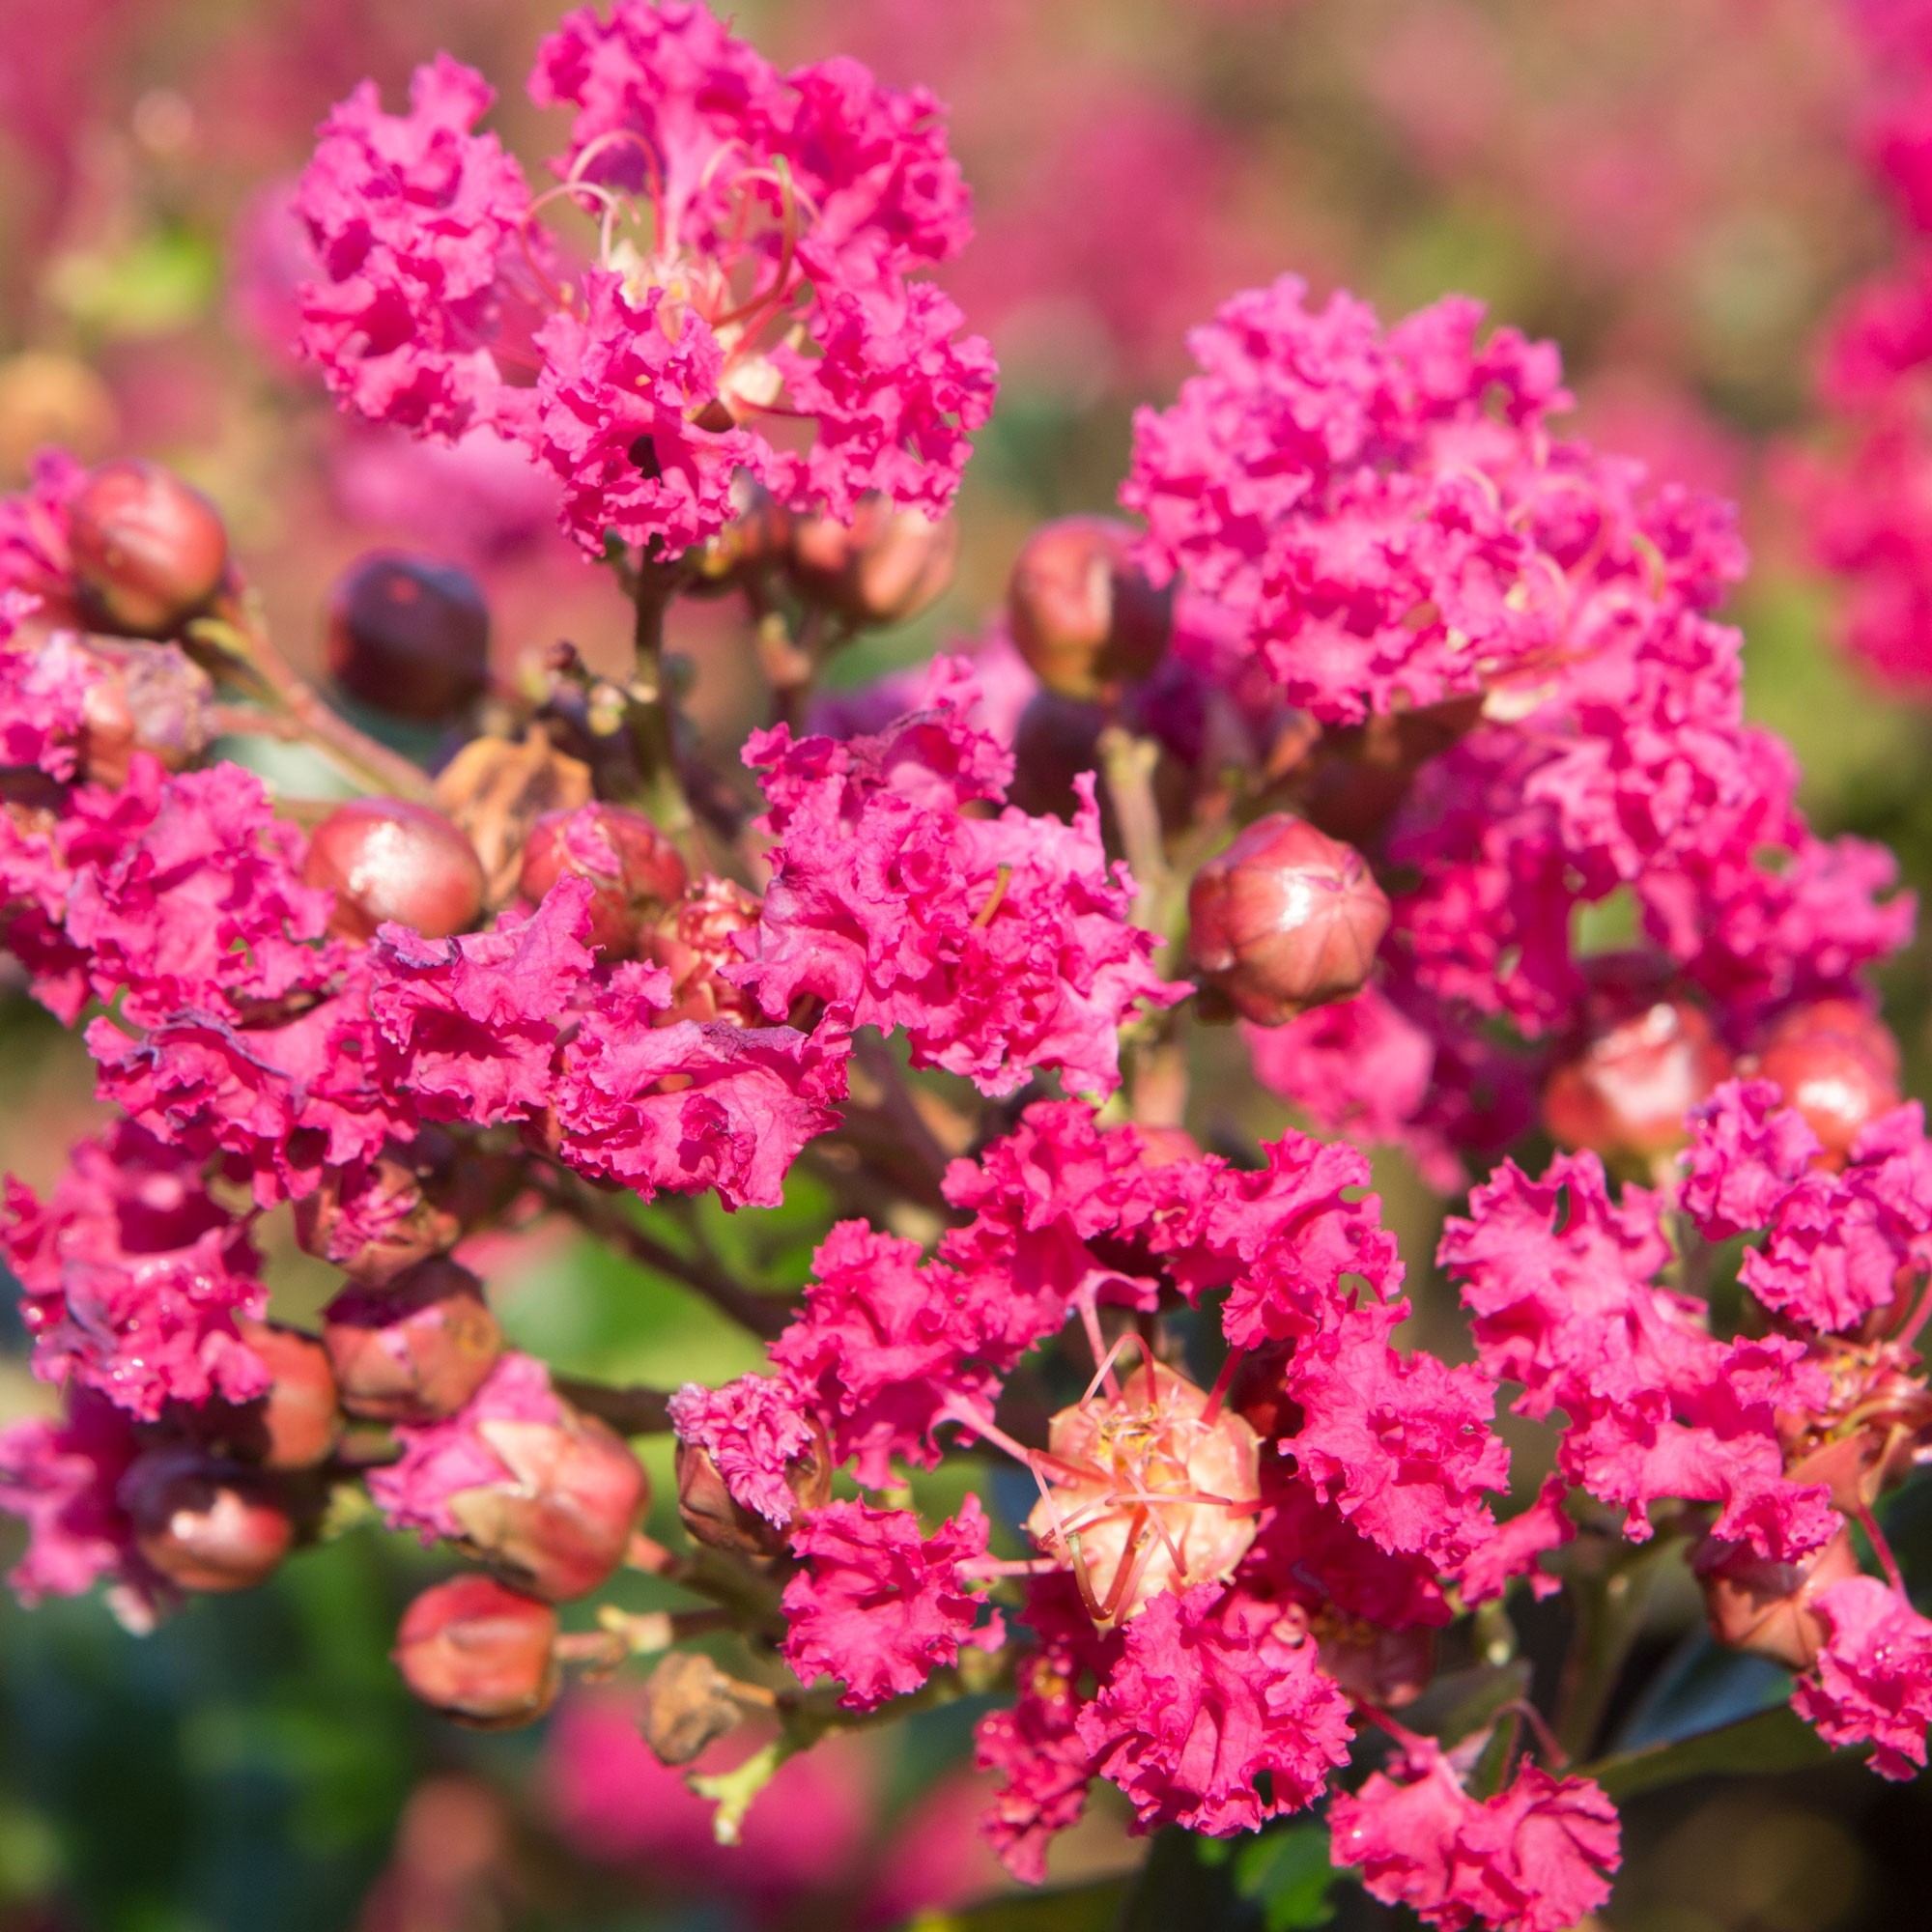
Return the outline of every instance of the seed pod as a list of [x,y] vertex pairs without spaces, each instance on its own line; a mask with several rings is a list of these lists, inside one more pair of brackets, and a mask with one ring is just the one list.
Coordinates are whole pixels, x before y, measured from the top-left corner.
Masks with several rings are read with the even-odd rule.
[[147,753],[171,773],[185,769],[208,748],[213,734],[210,718],[214,695],[212,680],[174,644],[130,644],[107,638],[91,638],[82,647],[102,672],[83,696],[84,729],[79,749],[86,778],[115,790],[126,784],[135,753]]
[[[675,1457],[678,1514],[687,1531],[697,1543],[757,1558],[781,1555],[786,1548],[790,1524],[777,1525],[756,1512],[746,1509],[732,1497],[711,1456],[699,1444],[679,1440]],[[832,1469],[829,1442],[822,1428],[815,1425],[811,1448],[786,1465],[785,1480],[797,1505],[792,1518],[821,1507],[830,1499]]]
[[745,1714],[730,1695],[731,1680],[702,1653],[673,1650],[659,1662],[644,1682],[639,1720],[643,1741],[662,1764],[676,1768],[693,1762],[711,1744],[736,1727]]
[[485,870],[485,905],[493,910],[507,904],[518,893],[525,846],[537,821],[548,813],[572,810],[590,802],[593,787],[589,766],[554,749],[543,730],[533,726],[521,743],[482,736],[466,745],[435,781],[436,804],[469,839]]
[[318,1339],[287,1325],[242,1319],[236,1323],[242,1339],[262,1361],[273,1379],[267,1395],[242,1405],[214,1401],[187,1412],[185,1419],[199,1441],[233,1458],[267,1469],[287,1470],[312,1467],[327,1458],[339,1435],[341,1419],[335,1380],[327,1350]]
[[359,559],[340,577],[329,594],[327,662],[336,683],[354,698],[397,718],[432,724],[457,716],[485,693],[489,678],[489,612],[481,589],[466,571],[431,558],[396,552],[375,552]]
[[633,957],[643,935],[685,891],[688,877],[681,858],[645,814],[624,806],[598,802],[571,811],[552,812],[537,820],[524,853],[520,883],[521,895],[530,902],[540,901],[558,878],[566,874],[586,878],[594,889],[590,904],[590,941],[611,962]]
[[226,533],[219,516],[210,501],[159,465],[140,460],[118,460],[99,467],[69,506],[70,548],[82,608],[94,628],[123,636],[160,638],[171,636],[210,603],[225,579],[228,561]]
[[325,1311],[325,1342],[338,1383],[342,1406],[349,1414],[370,1420],[422,1422],[449,1415],[463,1407],[489,1374],[502,1349],[500,1331],[483,1298],[479,1279],[453,1262],[437,1258],[411,1268],[380,1292],[352,1287],[336,1296]]
[[906,622],[932,604],[950,584],[956,561],[959,530],[951,518],[934,521],[916,510],[895,508],[881,495],[870,492],[859,500],[849,526],[829,516],[801,520],[791,526],[790,573],[802,594],[856,627],[882,627]]
[[1197,873],[1189,892],[1190,955],[1208,981],[1247,1019],[1264,1025],[1281,1025],[1312,1006],[1353,996],[1365,983],[1391,914],[1388,901],[1359,854],[1288,813],[1272,813],[1257,821]]
[[1164,656],[1172,633],[1174,586],[1156,589],[1130,557],[1135,533],[1130,526],[1112,519],[1076,515],[1044,525],[1027,543],[1015,565],[1009,591],[1009,621],[1015,645],[1047,689],[1068,698],[1098,699],[1148,676]]
[[325,818],[312,834],[303,870],[304,882],[335,895],[328,929],[344,938],[365,944],[384,922],[400,923],[432,939],[469,930],[482,914],[484,871],[472,844],[447,817],[427,807],[397,799],[366,798],[346,802]]
[[120,1484],[120,1501],[133,1522],[139,1551],[151,1566],[185,1591],[221,1593],[248,1588],[267,1580],[288,1553],[294,1539],[294,1523],[270,1478],[180,1445],[148,1452],[130,1466]]
[[569,1601],[597,1588],[619,1565],[649,1494],[645,1473],[624,1441],[604,1424],[562,1403],[556,1423],[490,1418],[477,1424],[477,1433],[509,1470],[511,1479],[457,1492],[447,1504],[470,1547],[521,1586],[550,1601]]
[[653,1022],[663,1027],[686,1019],[703,1022],[719,1020],[737,1025],[761,1025],[762,1011],[750,992],[723,977],[721,969],[745,958],[733,937],[753,928],[760,919],[761,901],[731,881],[708,876],[692,885],[685,895],[663,914],[648,943],[648,956],[666,969],[671,980],[671,1003]]
[[510,1728],[533,1722],[545,1714],[556,1697],[561,1676],[554,1653],[558,1619],[551,1605],[510,1589],[491,1576],[460,1575],[420,1593],[404,1611],[392,1658],[409,1690],[421,1702],[454,1720],[475,1728]]
[[1683,1146],[1690,1136],[1686,1114],[1730,1075],[1731,1060],[1701,1010],[1679,997],[1660,998],[1633,1016],[1604,1026],[1584,1046],[1549,1075],[1543,1096],[1543,1120],[1553,1139],[1567,1148],[1591,1150],[1607,1159],[1645,1160]]
[[1889,1028],[1861,1004],[1844,998],[1813,1002],[1786,1012],[1774,1025],[1757,1058],[1755,1073],[1777,1084],[1787,1102],[1802,1114],[1823,1146],[1826,1166],[1841,1168],[1863,1125],[1899,1103],[1899,1051]]
[[1708,1542],[1693,1558],[1693,1568],[1703,1583],[1708,1620],[1715,1639],[1732,1648],[1767,1658],[1798,1672],[1810,1667],[1830,1634],[1815,1605],[1817,1598],[1836,1583],[1859,1574],[1859,1561],[1847,1528],[1823,1548],[1796,1563],[1777,1563],[1759,1556],[1747,1546]]

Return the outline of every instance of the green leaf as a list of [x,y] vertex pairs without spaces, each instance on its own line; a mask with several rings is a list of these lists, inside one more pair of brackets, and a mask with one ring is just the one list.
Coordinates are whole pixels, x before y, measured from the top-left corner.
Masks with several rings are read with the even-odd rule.
[[1235,1859],[1236,1886],[1241,1897],[1263,1903],[1264,1932],[1288,1932],[1323,1925],[1333,1918],[1336,1909],[1328,1894],[1344,1875],[1331,1864],[1329,1833],[1325,1825],[1311,1822],[1265,1833],[1241,1845]]
[[1790,1709],[1781,1707],[1679,1740],[1615,1755],[1581,1768],[1581,1774],[1592,1777],[1615,1800],[1696,1776],[1727,1773],[1767,1774],[1804,1768],[1830,1758],[1831,1750]]

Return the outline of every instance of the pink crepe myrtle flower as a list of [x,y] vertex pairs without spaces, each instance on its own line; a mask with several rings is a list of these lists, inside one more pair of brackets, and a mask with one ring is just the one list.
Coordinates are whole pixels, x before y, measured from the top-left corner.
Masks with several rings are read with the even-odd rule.
[[269,1374],[236,1330],[236,1317],[262,1318],[269,1298],[248,1229],[213,1201],[202,1180],[201,1163],[125,1121],[77,1145],[45,1204],[11,1176],[6,1182],[7,1226],[0,1228],[0,1254],[21,1282],[23,1321],[34,1340],[34,1371],[41,1378],[70,1388],[93,1390],[141,1421],[155,1421],[168,1403],[246,1402],[267,1390]]
[[[297,196],[321,270],[301,293],[304,345],[344,401],[369,418],[449,439],[482,427],[521,440],[563,487],[562,524],[594,555],[610,535],[677,554],[731,520],[733,475],[748,472],[788,504],[848,518],[867,491],[936,514],[952,497],[972,434],[990,413],[993,361],[951,299],[922,274],[955,254],[969,234],[966,196],[928,94],[886,89],[854,61],[833,59],[782,75],[696,4],[617,0],[610,17],[574,13],[541,44],[529,87],[536,104],[575,110],[556,187],[537,196],[494,136],[472,131],[494,98],[486,82],[445,55],[415,74],[408,114],[387,115],[367,84],[333,111]],[[595,256],[581,268],[536,217],[559,198],[597,221]],[[809,426],[804,442],[771,424]]]
[[78,764],[78,746],[86,724],[86,695],[101,674],[97,661],[90,658],[71,636],[58,633],[37,648],[30,640],[13,641],[19,624],[38,608],[38,600],[18,591],[0,591],[0,766],[39,770],[57,781],[72,778]]
[[875,1509],[863,1503],[834,1502],[810,1514],[792,1533],[792,1549],[807,1567],[786,1584],[782,1603],[789,1629],[780,1648],[805,1683],[831,1676],[844,1683],[840,1703],[865,1711],[921,1688],[935,1667],[955,1663],[962,1642],[996,1648],[1005,1633],[998,1611],[991,1625],[976,1630],[981,1600],[968,1593],[958,1566],[985,1552],[989,1525],[977,1497],[969,1496],[957,1516],[924,1538],[911,1511]]
[[1511,1932],[1566,1932],[1609,1897],[1610,1877],[1620,1862],[1620,1831],[1615,1811],[1603,1790],[1587,1777],[1557,1776],[1525,1763],[1502,1791],[1483,1802],[1469,1796],[1441,1748],[1428,1739],[1409,1739],[1400,1778],[1375,1772],[1356,1794],[1338,1797],[1329,1810],[1336,1864],[1359,1866],[1369,1893],[1387,1904],[1406,1904],[1438,1932],[1460,1932],[1474,1922]]
[[1768,1225],[1791,1188],[1800,1180],[1821,1150],[1816,1137],[1800,1114],[1786,1105],[1779,1088],[1768,1080],[1725,1082],[1694,1109],[1690,1118],[1691,1136],[1679,1202],[1708,1239],[1720,1240]]
[[1854,1577],[1833,1585],[1818,1598],[1816,1606],[1829,1631],[1813,1672],[1801,1679],[1793,1690],[1792,1705],[1834,1747],[1872,1744],[1871,1769],[1888,1779],[1908,1780],[1926,1765],[1926,1730],[1932,1722],[1932,1623],[1917,1612],[1897,1590],[1871,1577]]
[[959,661],[938,667],[926,706],[866,739],[793,741],[786,726],[752,737],[746,759],[764,772],[775,873],[744,965],[731,972],[779,1019],[802,993],[818,996],[840,1025],[906,1031],[915,1063],[966,1075],[990,1095],[1015,1091],[1035,1067],[1060,1067],[1070,1086],[1104,1094],[1118,1084],[1118,1030],[1137,1004],[1172,1005],[1187,988],[1162,980],[1151,965],[1153,937],[1127,923],[1132,888],[1124,867],[1106,861],[1091,783],[1073,825],[1007,809],[997,817],[967,816],[962,806],[1000,799],[1011,778],[1011,756],[964,719],[975,697],[969,669]]
[[709,1457],[734,1501],[781,1528],[788,1527],[798,1513],[798,1498],[786,1478],[790,1463],[811,1450],[818,1436],[811,1418],[799,1407],[781,1379],[747,1375],[715,1390],[688,1381],[669,1399],[669,1417],[679,1441],[700,1448]]

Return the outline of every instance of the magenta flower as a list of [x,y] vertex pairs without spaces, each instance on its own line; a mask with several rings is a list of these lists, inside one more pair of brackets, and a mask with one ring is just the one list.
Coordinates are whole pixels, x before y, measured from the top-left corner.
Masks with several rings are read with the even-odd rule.
[[1817,1607],[1830,1632],[1813,1675],[1802,1678],[1793,1690],[1792,1705],[1833,1746],[1873,1745],[1872,1770],[1890,1779],[1910,1779],[1926,1764],[1926,1730],[1932,1722],[1932,1623],[1913,1609],[1900,1592],[1872,1577],[1855,1577],[1833,1585],[1819,1598]]

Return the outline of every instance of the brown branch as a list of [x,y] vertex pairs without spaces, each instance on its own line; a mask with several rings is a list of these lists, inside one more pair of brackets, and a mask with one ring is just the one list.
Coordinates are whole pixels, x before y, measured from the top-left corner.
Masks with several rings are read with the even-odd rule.
[[614,1386],[578,1378],[552,1376],[552,1385],[557,1394],[572,1405],[627,1436],[667,1433],[671,1427],[668,1411],[669,1392],[640,1385]]

